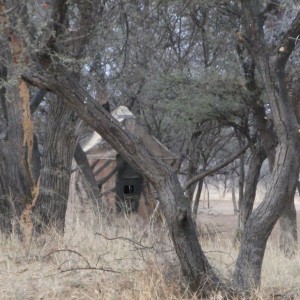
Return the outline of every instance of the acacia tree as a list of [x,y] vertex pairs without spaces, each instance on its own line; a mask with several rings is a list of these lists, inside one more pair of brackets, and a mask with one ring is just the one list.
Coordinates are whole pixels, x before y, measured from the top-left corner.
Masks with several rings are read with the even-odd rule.
[[[162,209],[167,221],[169,232],[179,259],[183,274],[193,291],[209,292],[214,289],[225,289],[206,258],[199,243],[191,216],[190,205],[186,200],[178,179],[174,171],[159,159],[151,155],[140,140],[122,128],[118,122],[98,103],[78,81],[76,77],[67,67],[65,60],[56,53],[65,44],[53,35],[53,30],[49,30],[44,43],[32,52],[27,40],[26,48],[22,37],[27,37],[26,30],[29,24],[23,23],[21,27],[17,27],[7,18],[7,25],[12,29],[4,33],[12,42],[17,39],[30,56],[25,60],[17,61],[18,65],[22,70],[14,74],[23,89],[28,90],[27,84],[31,84],[54,93],[67,105],[87,124],[99,133],[122,157],[142,174],[152,185],[156,190]],[[285,63],[295,47],[294,39],[300,34],[300,13],[295,19],[279,45],[274,63],[274,72],[270,68],[270,62],[264,39],[262,7],[258,0],[242,1],[242,18],[244,22],[245,35],[242,39],[248,48],[255,61],[265,86],[274,120],[275,129],[279,139],[271,185],[262,204],[251,215],[246,224],[234,275],[234,285],[244,292],[260,285],[261,267],[267,239],[281,212],[286,207],[285,194],[292,193],[299,170],[298,145],[298,127],[295,116],[288,98],[284,77]],[[1,13],[5,16],[10,12],[11,6],[1,3]],[[30,205],[34,205],[34,197],[28,199]],[[18,1],[13,1],[15,5],[22,4]],[[52,26],[56,24],[57,20],[53,19]],[[26,22],[24,17],[20,22]],[[16,169],[21,167],[16,163]]]
[[[269,111],[269,103],[263,93],[263,87],[258,83],[260,79],[256,75],[256,62],[242,40],[238,39],[237,51],[243,71],[245,79],[245,85],[250,94],[245,104],[251,109],[252,115],[252,131],[256,132],[257,145],[252,148],[252,154],[246,182],[245,198],[240,209],[238,229],[237,230],[237,239],[242,238],[243,229],[248,218],[252,212],[258,178],[263,160],[267,156],[271,173],[273,171],[275,160],[277,141],[277,136],[274,127],[273,119]],[[268,3],[262,12],[262,18],[265,25],[266,45],[270,53],[276,52],[276,45],[273,40],[282,33],[282,24],[287,22],[286,19],[291,19],[291,7],[282,7],[276,1]],[[291,195],[287,195],[292,201],[286,200],[289,204],[280,218],[280,247],[288,257],[293,255],[297,246],[297,231],[295,207],[293,199],[294,197],[294,191]],[[297,101],[297,97],[293,91],[297,85],[291,79],[293,76],[289,65],[286,78],[288,93],[295,108]],[[280,29],[273,25],[279,22]],[[293,62],[295,57],[290,58]]]
[[[195,242],[189,239],[194,235],[193,227],[190,217],[190,210],[185,201],[175,174],[157,160],[152,158],[148,161],[147,151],[129,135],[123,131],[117,123],[99,107],[93,101],[72,79],[66,70],[60,64],[54,64],[42,73],[32,69],[24,75],[27,81],[56,92],[75,109],[80,107],[80,116],[100,133],[103,137],[153,184],[157,191],[170,227],[171,235],[177,252],[180,258],[183,250],[181,242],[185,242],[189,246],[193,245],[200,250]],[[279,212],[285,207],[285,192],[291,193],[299,166],[294,157],[298,149],[298,126],[288,101],[282,101],[283,97],[288,97],[284,92],[284,87],[282,70],[288,57],[283,52],[278,52],[276,71],[274,78],[279,84],[281,94],[277,94],[270,81],[266,81],[270,98],[270,103],[278,136],[282,139],[279,143],[272,183],[270,188],[263,202],[250,217],[247,222],[234,277],[237,286],[246,290],[251,289],[253,283],[259,285],[261,266],[267,239],[280,214]],[[243,12],[248,22],[245,27],[247,34],[260,34],[251,38],[261,39],[259,45],[264,45],[261,22],[255,23],[250,22],[247,18],[253,14],[257,17],[260,12],[258,3],[255,1],[243,3]],[[294,48],[294,44],[290,42],[289,37],[297,37],[299,29],[297,17],[290,30],[284,38],[279,48],[286,47],[289,55]],[[261,67],[260,72],[268,72],[266,79],[273,78],[265,61],[259,56],[258,62]],[[194,265],[195,256],[190,253],[185,253],[185,260],[194,256],[192,265],[200,266],[200,261]],[[191,275],[190,270],[187,266],[185,261],[181,261],[183,269]],[[247,29],[247,24],[256,24],[254,31]],[[266,53],[264,49],[259,48],[255,53]],[[104,131],[108,126],[112,131]],[[101,118],[95,118],[98,113]],[[179,236],[184,239],[179,242]],[[277,117],[281,114],[281,119]],[[160,170],[159,175],[156,170]]]
[[292,195],[296,183],[296,179],[299,172],[299,159],[297,155],[299,148],[299,136],[298,125],[295,114],[289,100],[285,78],[285,69],[288,59],[295,48],[295,43],[293,39],[296,39],[300,32],[300,14],[298,14],[276,49],[275,59],[271,61],[271,55],[267,49],[263,26],[264,24],[264,16],[262,13],[262,7],[259,1],[254,0],[252,1],[242,1],[242,19],[245,30],[245,35],[241,37],[249,51],[255,62],[265,87],[273,118],[275,131],[278,138],[278,145],[276,149],[276,154],[271,184],[263,201],[259,206],[251,215],[246,224],[244,233],[234,275],[234,281],[237,286],[244,289],[250,289],[253,284],[258,286],[260,279],[261,267],[267,240],[282,211],[286,208],[289,203],[286,198],[286,194]]
[[[198,289],[199,285],[214,288],[219,282],[207,260],[198,242],[194,226],[191,217],[189,204],[185,200],[185,198],[176,175],[170,168],[157,158],[152,157],[142,143],[129,133],[125,131],[116,120],[97,103],[77,81],[73,74],[65,68],[59,57],[55,56],[56,51],[61,45],[52,34],[52,30],[50,30],[49,38],[47,44],[34,54],[30,52],[31,58],[29,64],[20,61],[18,67],[25,68],[22,76],[19,80],[27,87],[25,81],[47,90],[53,92],[78,114],[78,116],[105,138],[120,154],[148,179],[157,191],[170,227],[170,232],[176,251],[180,257],[183,273],[194,290]],[[13,27],[14,34],[21,33],[24,27],[18,28]],[[33,196],[28,210],[35,205],[35,200]],[[2,11],[10,11],[11,6],[7,6]],[[20,42],[25,43],[19,35]],[[22,44],[22,49],[25,49],[25,44]],[[58,24],[53,20],[52,25]],[[8,26],[13,25],[9,21]],[[16,2],[12,4],[23,4]],[[9,36],[11,32],[5,33]]]

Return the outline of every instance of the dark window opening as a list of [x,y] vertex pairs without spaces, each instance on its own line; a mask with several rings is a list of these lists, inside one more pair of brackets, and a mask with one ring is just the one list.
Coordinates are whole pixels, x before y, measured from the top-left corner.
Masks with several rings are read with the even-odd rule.
[[124,194],[133,194],[134,192],[134,186],[132,185],[125,185],[124,188],[124,192],[123,190]]

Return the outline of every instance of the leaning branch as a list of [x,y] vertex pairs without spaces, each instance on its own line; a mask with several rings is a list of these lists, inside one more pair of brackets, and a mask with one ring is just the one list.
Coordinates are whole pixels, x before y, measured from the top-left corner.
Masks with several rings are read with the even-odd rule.
[[[40,88],[53,91],[75,111],[81,119],[85,121],[90,126],[96,130],[109,144],[113,145],[116,151],[129,161],[131,161],[133,166],[152,182],[158,182],[163,179],[162,171],[169,172],[169,167],[163,164],[159,163],[157,158],[153,157],[146,148],[136,137],[129,132],[123,129],[120,123],[97,102],[72,76],[63,66],[58,63],[53,63],[47,53],[41,52],[36,60],[40,60],[41,65],[34,66],[22,75],[22,78],[29,83]],[[153,166],[160,165],[160,172]],[[147,162],[148,168],[140,167]],[[47,71],[42,69],[46,63]]]
[[183,189],[184,189],[185,192],[191,185],[200,180],[218,171],[226,166],[232,162],[236,159],[250,147],[250,143],[249,143],[232,156],[230,157],[226,160],[215,167],[205,171],[195,176],[188,181],[186,183]]

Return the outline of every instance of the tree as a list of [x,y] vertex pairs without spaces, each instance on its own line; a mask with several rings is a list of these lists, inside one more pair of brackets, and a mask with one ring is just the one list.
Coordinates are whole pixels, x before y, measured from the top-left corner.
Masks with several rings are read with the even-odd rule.
[[[46,227],[54,224],[58,230],[64,231],[65,218],[69,189],[69,185],[72,161],[78,140],[78,134],[79,120],[76,113],[73,111],[60,99],[56,97],[50,101],[50,107],[48,115],[47,133],[44,148],[44,158],[42,171],[39,182],[39,189],[35,201],[33,211],[35,231],[40,232]],[[85,58],[86,44],[89,40],[88,32],[91,30],[92,24],[96,21],[93,17],[93,10],[91,4],[87,2],[75,1],[69,5],[64,1],[57,1],[50,5],[50,21],[52,24],[57,45],[70,34],[67,32],[72,30],[72,25],[81,28],[76,33],[82,37],[72,44],[63,47],[59,47],[51,50],[58,55],[64,56],[68,52],[68,59],[75,61],[72,65],[72,69],[73,76],[79,80],[80,74],[76,69],[76,61]],[[69,20],[67,18],[67,10],[74,12],[75,6],[78,10],[78,15]]]
[[296,154],[299,150],[298,126],[295,114],[289,100],[285,79],[285,67],[288,59],[295,48],[295,44],[292,38],[296,38],[300,32],[300,14],[297,15],[290,27],[277,47],[274,62],[271,61],[269,53],[267,49],[263,30],[264,18],[261,5],[258,0],[252,1],[242,1],[242,15],[243,25],[245,29],[245,35],[242,39],[252,56],[256,64],[264,84],[272,113],[275,131],[278,138],[278,145],[276,149],[276,155],[271,184],[263,201],[259,206],[251,215],[246,224],[244,233],[234,275],[234,282],[236,286],[245,290],[250,289],[253,284],[258,286],[260,279],[261,267],[267,240],[282,211],[287,207],[286,194],[291,195],[294,189],[296,182],[296,178],[299,173],[299,160]]
[[[147,178],[155,188],[162,202],[165,214],[169,223],[170,233],[181,262],[183,272],[189,283],[194,290],[198,289],[199,285],[206,286],[215,287],[219,282],[207,260],[204,255],[198,242],[194,226],[191,217],[190,207],[185,198],[176,175],[172,170],[161,161],[151,156],[140,141],[138,141],[130,134],[122,129],[118,122],[95,101],[78,82],[74,79],[74,75],[64,68],[59,58],[52,55],[55,51],[56,38],[50,35],[48,41],[48,47],[46,51],[43,49],[33,56],[34,59],[30,61],[30,65],[22,64],[25,69],[22,76],[21,83],[24,79],[29,83],[33,84],[39,87],[53,92],[78,114],[78,116],[94,129],[102,136],[129,162]],[[54,20],[53,24],[54,28],[57,24]]]
[[[276,148],[278,140],[274,127],[272,115],[270,116],[268,99],[264,98],[262,85],[258,84],[259,78],[257,78],[255,70],[257,66],[254,59],[249,51],[242,42],[242,39],[238,39],[239,43],[236,48],[244,74],[246,86],[250,93],[248,98],[245,104],[252,110],[252,126],[256,136],[258,147],[253,148],[251,162],[248,174],[247,187],[246,185],[245,197],[240,210],[238,227],[236,236],[238,240],[241,238],[245,224],[252,210],[255,196],[255,192],[260,168],[265,156],[267,156],[271,173],[273,171],[275,162]],[[294,193],[286,196],[292,198],[292,201],[286,200],[290,204],[280,218],[280,247],[287,256],[293,256],[297,247],[297,233],[295,207],[293,199]],[[279,19],[281,24],[290,18],[290,13],[292,8],[286,7],[284,9],[276,2],[269,2],[266,6],[263,12],[262,11],[265,27],[266,43],[270,53],[276,52],[276,46],[274,39],[283,34],[277,26],[274,27],[274,16],[268,15],[272,12],[275,16],[277,24]],[[291,84],[291,72],[289,69],[285,80],[289,82],[287,87],[293,106],[297,101],[294,95],[295,84]],[[267,19],[272,19],[266,24]],[[269,31],[271,33],[271,40]]]
[[[25,103],[29,107],[27,83],[46,90],[54,94],[83,121],[95,130],[133,167],[140,172],[155,189],[168,225],[169,232],[181,265],[182,272],[192,291],[208,294],[213,290],[228,290],[211,266],[203,252],[197,237],[189,203],[186,199],[176,173],[158,158],[152,156],[139,139],[125,130],[121,126],[88,91],[90,86],[82,84],[69,66],[65,54],[69,49],[61,35],[61,12],[78,14],[78,10],[68,10],[71,1],[53,1],[51,22],[47,26],[42,39],[36,42],[36,35],[30,35],[30,14],[24,9],[22,11],[21,26],[15,26],[13,19],[7,17],[11,10],[10,3],[24,8],[22,1],[16,1],[0,6],[5,21],[10,30],[4,32],[6,37],[10,38],[11,52],[16,44],[26,54],[26,60],[17,60],[17,67],[13,68],[18,85],[13,85],[15,96],[13,103]],[[295,48],[294,40],[300,33],[300,14],[297,15],[279,44],[274,62],[270,59],[263,30],[264,16],[260,0],[243,0],[241,8],[241,16],[245,33],[240,35],[241,40],[245,45],[253,58],[266,89],[266,93],[272,114],[278,141],[271,185],[261,205],[251,214],[246,223],[234,275],[234,286],[242,292],[248,292],[260,284],[261,267],[267,240],[281,212],[287,207],[286,194],[291,195],[294,190],[296,178],[299,172],[299,160],[297,153],[299,149],[298,126],[287,92],[285,78],[285,66],[289,57]],[[21,206],[20,211],[31,212],[35,199],[34,195],[29,195],[26,206]],[[178,43],[172,43],[171,48],[178,54]],[[92,9],[99,11],[98,4],[91,1]],[[22,170],[19,161],[13,165],[18,170]],[[25,142],[33,136],[32,129],[27,137]],[[28,146],[21,138],[18,144]],[[239,94],[240,89],[234,89],[234,94]],[[15,115],[20,117],[21,110]],[[18,150],[22,154],[23,146]],[[84,23],[77,26],[86,27]],[[31,119],[26,115],[25,121]],[[21,97],[23,101],[16,101]],[[31,45],[36,46],[32,50]],[[28,183],[27,188],[32,187]],[[114,31],[119,32],[118,28]]]
[[[1,38],[2,51],[1,72],[1,142],[1,153],[0,157],[1,179],[1,187],[0,191],[1,203],[1,227],[4,232],[11,232],[12,228],[12,223],[15,223],[17,232],[19,229],[18,219],[22,221],[28,217],[24,212],[26,207],[30,205],[31,201],[35,194],[36,190],[36,179],[34,176],[32,160],[33,156],[33,126],[30,113],[30,98],[28,85],[17,75],[19,71],[19,64],[26,64],[26,59],[23,54],[24,48],[22,40],[13,32],[11,32],[9,41],[6,39],[8,32],[6,25],[7,19],[1,16],[1,25],[6,34]],[[10,22],[14,25],[17,21],[16,16],[10,16]],[[3,15],[5,9],[2,1],[0,4],[0,10]],[[17,13],[23,13],[22,7],[16,7]]]

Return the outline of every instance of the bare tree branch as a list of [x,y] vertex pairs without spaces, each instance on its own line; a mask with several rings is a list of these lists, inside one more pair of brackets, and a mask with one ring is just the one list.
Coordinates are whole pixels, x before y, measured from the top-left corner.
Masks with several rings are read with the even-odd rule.
[[51,251],[51,252],[44,256],[44,258],[48,257],[56,253],[62,252],[66,252],[75,254],[84,260],[84,261],[87,265],[87,267],[78,267],[66,269],[62,269],[62,267],[66,262],[66,261],[61,264],[58,268],[59,272],[61,273],[73,271],[82,270],[96,270],[106,272],[117,273],[121,273],[112,269],[101,267],[93,267],[89,262],[83,255],[78,252],[74,250],[68,249],[59,249],[57,250]]
[[200,180],[216,172],[226,166],[232,162],[236,159],[249,148],[251,144],[249,142],[246,146],[239,150],[239,151],[229,158],[215,167],[211,169],[205,171],[197,175],[192,178],[185,184],[184,189],[185,190],[187,190],[191,185]]
[[120,236],[112,238],[110,238],[100,233],[96,233],[96,235],[98,235],[102,237],[107,240],[111,241],[118,240],[122,240],[128,242],[132,244],[136,247],[138,246],[138,250],[141,250],[148,249],[146,250],[153,249],[153,245],[151,246],[147,246],[133,240],[129,238]]

